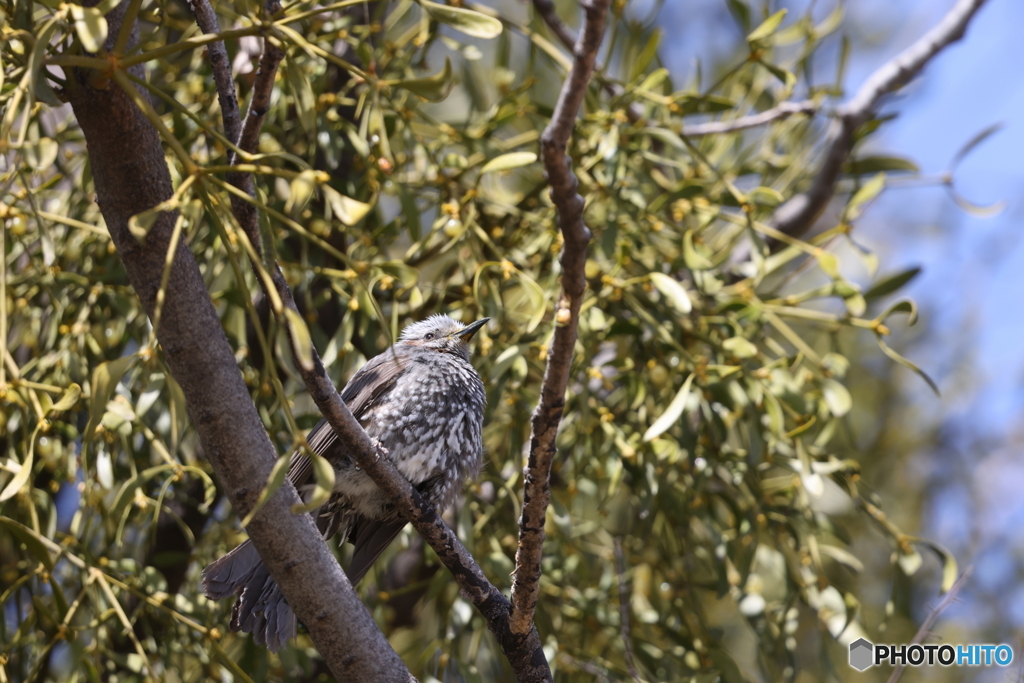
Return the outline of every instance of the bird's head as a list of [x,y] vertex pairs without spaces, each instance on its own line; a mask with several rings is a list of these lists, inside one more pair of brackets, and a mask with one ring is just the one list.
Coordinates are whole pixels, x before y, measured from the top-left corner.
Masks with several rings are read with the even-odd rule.
[[488,322],[490,318],[484,318],[468,325],[464,325],[443,314],[438,314],[424,320],[411,324],[404,329],[398,341],[401,345],[422,347],[440,352],[451,353],[469,359],[469,342],[475,333]]

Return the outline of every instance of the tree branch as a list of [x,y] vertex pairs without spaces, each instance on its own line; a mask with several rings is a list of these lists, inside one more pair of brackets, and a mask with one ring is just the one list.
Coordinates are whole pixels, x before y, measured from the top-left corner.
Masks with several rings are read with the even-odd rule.
[[[517,678],[522,683],[551,681],[551,673],[536,629],[532,628],[523,633],[513,633],[509,628],[510,603],[486,577],[473,557],[432,506],[426,504],[419,493],[398,471],[382,447],[368,435],[352,414],[328,376],[315,348],[311,348],[312,366],[305,368],[294,345],[296,337],[289,334],[293,357],[307,390],[325,419],[345,446],[344,452],[353,457],[362,469],[391,500],[393,504],[432,548],[460,586],[463,596],[478,608],[508,659]],[[264,53],[256,79],[251,106],[243,127],[239,148],[246,152],[254,151],[263,118],[267,110],[276,70],[283,56],[280,50],[265,40]],[[262,254],[256,209],[250,203],[232,198],[233,213],[258,256]],[[298,312],[293,296],[278,265],[274,262],[269,268],[275,292],[283,307]],[[240,172],[230,181],[245,192],[253,194],[252,175]],[[263,278],[256,277],[268,299],[273,300]],[[281,314],[281,324],[291,327],[292,320]],[[355,595],[350,586],[347,591]]]
[[[942,612],[954,602],[958,593],[966,583],[973,571],[973,566],[969,566],[951,587],[944,597],[929,614],[911,641],[910,645],[920,645],[930,632],[932,627]],[[886,683],[898,683],[904,669],[905,665],[901,663],[896,665]]]
[[[168,365],[183,392],[193,427],[232,505],[242,516],[252,510],[276,460],[276,452],[256,411],[192,253],[185,241],[178,242],[168,280],[157,335]],[[127,228],[130,217],[148,210],[173,196],[171,180],[158,132],[129,95],[113,82],[100,89],[90,85],[88,73],[70,67],[66,72],[69,98],[86,140],[99,205],[131,283],[148,315],[153,318],[165,261],[178,215],[177,211],[162,212],[141,242]],[[337,679],[408,681],[410,675],[354,592],[308,515],[292,515],[290,507],[301,502],[293,487],[284,487],[268,501],[248,527],[249,534],[295,613],[309,628],[315,643]],[[106,16],[110,26],[107,50],[111,50],[122,23],[128,3],[122,3]],[[138,26],[132,23],[128,48],[138,43]],[[140,65],[131,72],[140,79],[145,75]]]
[[827,135],[824,159],[809,189],[793,197],[778,208],[770,222],[771,227],[796,238],[809,230],[825,209],[833,196],[843,166],[852,149],[855,131],[874,115],[881,99],[909,82],[945,47],[962,38],[970,21],[986,0],[959,0],[941,22],[912,45],[873,73],[863,84],[854,97],[839,109]]
[[562,272],[562,288],[555,314],[556,328],[549,351],[538,404],[533,414],[529,456],[524,469],[524,496],[512,589],[512,612],[509,625],[514,633],[528,633],[532,627],[539,592],[546,512],[550,499],[550,472],[555,450],[555,439],[561,419],[577,335],[579,311],[586,286],[585,267],[587,247],[592,235],[582,219],[586,201],[578,193],[578,180],[572,170],[567,145],[593,72],[597,53],[604,37],[606,16],[611,0],[592,0],[583,4],[586,15],[584,30],[574,50],[574,63],[564,83],[551,121],[541,136],[542,156],[564,242],[561,258]]
[[[230,142],[237,144],[241,128],[240,116],[238,102],[231,71],[230,61],[223,41],[218,41],[208,45],[207,49],[221,107],[225,134]],[[216,15],[208,0],[187,0],[200,29],[207,34],[219,34],[220,28]]]
[[707,123],[684,126],[683,134],[689,137],[697,137],[711,135],[731,133],[767,124],[773,121],[787,118],[796,114],[805,114],[812,115],[818,111],[819,107],[816,103],[810,100],[798,102],[784,102],[773,108],[759,113],[730,120],[709,122]]

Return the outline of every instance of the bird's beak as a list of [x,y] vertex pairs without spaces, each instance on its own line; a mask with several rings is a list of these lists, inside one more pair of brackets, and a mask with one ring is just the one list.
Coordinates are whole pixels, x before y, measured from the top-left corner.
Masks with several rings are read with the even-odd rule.
[[484,326],[491,318],[484,318],[468,325],[458,332],[453,335],[462,339],[463,341],[468,342],[478,330]]

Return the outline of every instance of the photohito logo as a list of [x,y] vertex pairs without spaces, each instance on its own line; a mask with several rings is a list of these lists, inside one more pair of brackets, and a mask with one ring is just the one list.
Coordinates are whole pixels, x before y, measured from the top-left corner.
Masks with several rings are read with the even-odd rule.
[[1011,664],[1014,656],[1012,648],[1005,644],[938,645],[934,644],[890,645],[874,644],[862,637],[849,644],[849,665],[861,672],[872,666],[887,663],[891,665],[920,666],[924,665],[959,666],[1007,666]]

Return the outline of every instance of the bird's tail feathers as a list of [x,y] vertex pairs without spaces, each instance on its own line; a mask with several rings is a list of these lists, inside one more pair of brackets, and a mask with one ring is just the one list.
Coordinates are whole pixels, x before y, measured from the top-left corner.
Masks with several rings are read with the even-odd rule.
[[256,643],[265,646],[273,652],[277,652],[283,644],[296,635],[296,618],[270,574],[252,543],[248,539],[229,553],[207,566],[202,573],[202,583],[207,597],[216,600],[236,595],[230,626],[232,630],[252,633]]

